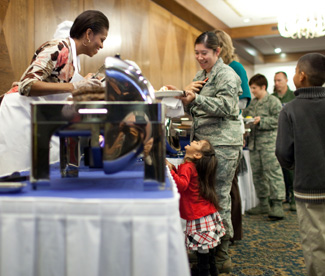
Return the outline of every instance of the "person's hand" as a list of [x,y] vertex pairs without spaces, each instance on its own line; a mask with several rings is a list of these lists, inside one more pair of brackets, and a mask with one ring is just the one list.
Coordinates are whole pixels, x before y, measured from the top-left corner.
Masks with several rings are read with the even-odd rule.
[[88,79],[97,79],[101,81],[103,81],[103,80],[105,77],[105,75],[101,73],[93,74],[95,73],[89,73],[83,78]]
[[185,96],[177,97],[174,98],[181,99],[183,104],[186,105],[187,105],[193,101],[196,97],[196,93],[192,91],[185,91]]
[[144,145],[144,147],[143,152],[145,156],[148,156],[153,146],[153,145],[154,140],[152,136]]
[[72,83],[74,87],[75,90],[80,89],[82,87],[90,88],[92,87],[101,86],[101,84],[100,80],[96,79],[88,79],[84,78],[83,80],[75,82]]
[[19,82],[15,81],[16,82],[13,82],[11,87],[14,87],[19,85]]
[[256,116],[255,118],[254,116],[254,120],[253,124],[256,125],[260,123],[261,117],[260,116]]
[[172,85],[166,85],[164,86],[168,88],[168,90],[181,90],[176,87],[177,86]]
[[185,87],[186,92],[187,91],[191,91],[197,93],[199,93],[206,82],[202,81],[196,81],[192,82]]
[[166,159],[165,161],[167,166],[168,166],[169,170],[172,170],[176,167]]
[[94,73],[89,73],[83,78],[88,79],[92,79],[94,75]]

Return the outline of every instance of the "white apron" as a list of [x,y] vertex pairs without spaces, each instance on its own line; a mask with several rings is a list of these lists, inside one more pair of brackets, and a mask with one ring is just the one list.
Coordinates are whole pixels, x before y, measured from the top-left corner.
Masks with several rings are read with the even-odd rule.
[[[0,106],[0,176],[9,175],[16,171],[22,171],[29,170],[31,166],[31,115],[30,102],[47,102],[55,100],[58,101],[66,100],[70,93],[66,93],[57,95],[53,95],[38,97],[29,97],[23,96],[18,93],[11,93],[5,95]],[[59,160],[59,137],[52,137],[50,148],[50,162],[53,163]]]
[[[30,104],[33,102],[65,101],[72,93],[66,93],[35,97],[22,96],[18,92],[5,95],[0,106],[0,177],[2,176],[9,175],[16,171],[23,171],[30,170],[31,166],[31,111]],[[50,163],[54,163],[59,161],[59,138],[53,136],[51,140],[50,149]],[[79,59],[76,55],[74,42],[72,43],[73,59],[75,72],[73,77],[70,82],[75,82],[84,78],[79,73]]]

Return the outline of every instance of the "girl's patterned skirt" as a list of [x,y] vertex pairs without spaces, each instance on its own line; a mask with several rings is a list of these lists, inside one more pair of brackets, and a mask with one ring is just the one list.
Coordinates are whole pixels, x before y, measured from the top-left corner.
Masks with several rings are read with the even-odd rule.
[[186,237],[186,245],[187,249],[195,251],[199,249],[202,250],[211,249],[217,246],[221,242],[220,239],[224,236],[226,232],[220,216],[218,212],[213,213],[213,214],[202,217],[202,218],[190,221],[187,220],[185,233]]

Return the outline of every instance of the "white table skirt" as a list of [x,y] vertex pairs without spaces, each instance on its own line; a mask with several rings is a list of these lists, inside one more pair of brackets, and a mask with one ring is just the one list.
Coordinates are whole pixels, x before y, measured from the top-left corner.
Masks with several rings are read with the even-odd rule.
[[190,276],[189,267],[179,215],[179,196],[176,191],[174,198],[156,199],[98,199],[93,200],[33,197],[0,197],[0,275],[7,276],[45,276],[49,275],[72,276],[94,276],[98,275],[129,276]]
[[251,171],[250,155],[248,150],[243,150],[243,154],[246,161],[248,171],[243,174],[238,175],[238,184],[240,192],[242,209],[242,214],[244,214],[246,210],[248,210],[254,207],[258,204],[258,199],[256,196],[255,190],[253,182],[252,169]]

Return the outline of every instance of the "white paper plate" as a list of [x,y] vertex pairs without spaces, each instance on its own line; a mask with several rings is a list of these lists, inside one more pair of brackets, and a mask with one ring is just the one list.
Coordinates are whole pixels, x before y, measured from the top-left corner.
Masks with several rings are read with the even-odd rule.
[[183,91],[179,90],[169,90],[165,91],[159,91],[155,92],[155,97],[157,98],[170,97],[181,96],[183,95]]
[[12,193],[21,192],[21,191],[26,185],[26,183],[18,182],[0,182],[0,193]]
[[247,123],[251,123],[255,121],[254,118],[244,118],[244,122]]

